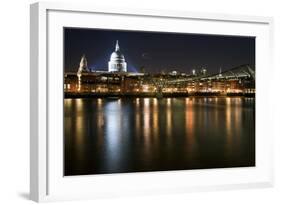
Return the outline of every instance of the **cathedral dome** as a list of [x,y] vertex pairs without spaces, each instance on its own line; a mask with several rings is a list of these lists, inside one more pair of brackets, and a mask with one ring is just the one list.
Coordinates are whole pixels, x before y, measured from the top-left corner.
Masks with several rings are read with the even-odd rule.
[[125,61],[124,55],[118,50],[116,51],[114,51],[111,55],[110,60],[113,61],[117,60],[124,61]]
[[115,50],[111,55],[110,60],[108,63],[108,68],[109,72],[127,72],[127,63],[125,62],[125,58],[123,54],[121,53],[119,45],[117,39],[116,43]]

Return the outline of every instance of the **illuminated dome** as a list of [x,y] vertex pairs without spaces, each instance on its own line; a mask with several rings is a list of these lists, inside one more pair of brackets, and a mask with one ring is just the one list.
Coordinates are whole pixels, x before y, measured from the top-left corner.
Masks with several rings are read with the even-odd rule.
[[121,61],[125,61],[124,55],[119,51],[114,51],[111,55],[110,61],[115,61],[116,60]]
[[111,72],[127,72],[127,63],[125,61],[124,55],[121,53],[119,45],[117,39],[116,43],[115,50],[111,55],[110,60],[108,63],[108,71]]

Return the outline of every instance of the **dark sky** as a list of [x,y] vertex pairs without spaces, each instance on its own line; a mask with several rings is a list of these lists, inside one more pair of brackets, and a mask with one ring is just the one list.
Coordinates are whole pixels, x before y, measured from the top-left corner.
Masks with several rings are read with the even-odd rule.
[[108,30],[93,29],[65,28],[64,33],[64,59],[66,71],[77,71],[78,69],[81,56],[85,54],[88,61],[88,67],[97,70],[106,70],[111,53],[115,50],[115,40],[119,40],[120,48],[125,57],[127,63],[128,71],[134,72],[139,71],[142,66],[146,72],[155,72],[176,70],[188,73],[193,69],[198,69],[205,67],[209,73],[217,73],[220,67],[225,70],[244,64],[249,64],[254,67],[255,63],[255,37],[249,37],[226,36],[212,35],[188,34],[170,33]]

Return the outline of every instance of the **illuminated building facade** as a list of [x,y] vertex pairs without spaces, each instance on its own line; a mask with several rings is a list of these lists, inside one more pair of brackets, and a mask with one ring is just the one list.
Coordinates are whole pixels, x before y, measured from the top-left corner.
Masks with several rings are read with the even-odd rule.
[[218,74],[197,76],[180,73],[176,74],[172,73],[163,74],[163,73],[154,74],[144,73],[133,73],[125,72],[127,73],[113,72],[93,72],[83,73],[78,79],[75,73],[65,73],[64,83],[65,94],[71,96],[79,95],[92,96],[149,96],[153,97],[158,96],[179,96],[202,95],[255,95],[255,75],[253,70],[247,65],[243,65],[223,72],[220,71]]
[[198,73],[193,69],[191,74],[174,71],[167,73],[158,73],[154,74],[146,73],[133,73],[127,72],[127,65],[124,56],[120,51],[119,45],[117,40],[115,50],[111,55],[110,61],[108,63],[108,71],[90,71],[88,67],[85,55],[82,56],[77,73],[66,72],[64,76],[64,90],[66,95],[75,96],[75,95],[96,96],[128,96],[166,96],[212,95],[242,95],[255,94],[255,71],[248,65],[242,65],[223,72],[220,68],[220,73],[208,75],[207,70],[203,67]]

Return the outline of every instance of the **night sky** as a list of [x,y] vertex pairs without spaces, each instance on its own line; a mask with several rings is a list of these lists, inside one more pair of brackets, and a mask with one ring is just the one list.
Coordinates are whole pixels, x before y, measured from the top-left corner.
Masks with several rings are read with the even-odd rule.
[[127,66],[129,72],[139,72],[143,66],[145,72],[155,73],[163,71],[168,72],[174,70],[190,73],[192,69],[198,69],[205,67],[209,73],[218,73],[220,66],[223,71],[244,64],[249,64],[254,67],[255,65],[255,37],[249,37],[225,36],[211,35],[189,34],[129,31],[91,29],[69,28],[64,28],[64,55],[65,71],[77,71],[81,57],[84,53],[87,59],[89,68],[95,70],[107,70],[110,55],[114,51],[116,40],[119,40],[120,50],[124,54]]

